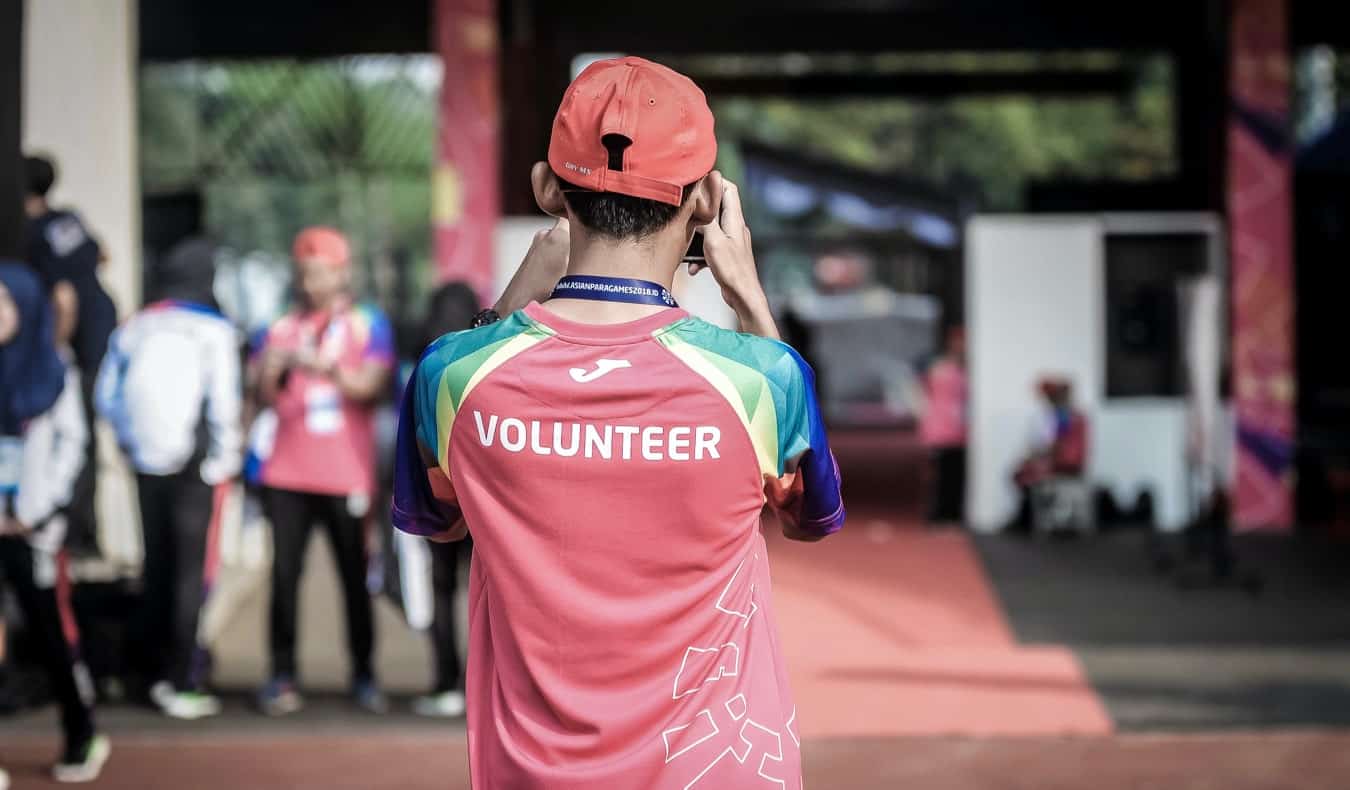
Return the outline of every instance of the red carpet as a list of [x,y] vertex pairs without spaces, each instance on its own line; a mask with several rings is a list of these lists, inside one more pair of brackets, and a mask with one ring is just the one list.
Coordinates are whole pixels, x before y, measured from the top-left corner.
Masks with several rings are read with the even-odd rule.
[[[872,433],[866,436],[843,434],[835,449],[845,476],[850,516],[843,532],[811,545],[770,537],[775,605],[805,736],[1104,734],[1112,731],[1110,719],[1072,652],[1059,646],[1017,645],[971,543],[960,531],[929,531],[894,513],[914,512],[918,457],[904,435]],[[911,480],[886,484],[882,468]]]

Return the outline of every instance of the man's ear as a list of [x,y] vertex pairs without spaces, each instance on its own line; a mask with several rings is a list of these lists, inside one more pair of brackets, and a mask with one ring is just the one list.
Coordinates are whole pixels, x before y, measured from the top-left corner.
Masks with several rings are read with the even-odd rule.
[[691,222],[697,226],[707,225],[718,218],[724,186],[722,174],[718,170],[713,170],[696,184],[692,191],[689,200],[693,207],[690,218]]
[[537,204],[544,213],[557,218],[567,218],[567,208],[560,181],[552,171],[547,162],[539,161],[534,164],[531,171],[531,181],[533,193]]

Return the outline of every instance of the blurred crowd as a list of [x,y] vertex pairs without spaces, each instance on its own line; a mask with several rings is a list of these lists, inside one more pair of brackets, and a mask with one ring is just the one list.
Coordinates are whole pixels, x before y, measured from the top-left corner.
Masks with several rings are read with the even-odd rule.
[[[272,717],[295,713],[304,705],[297,667],[298,599],[310,533],[319,526],[330,543],[343,591],[352,704],[376,714],[389,709],[372,661],[376,638],[371,594],[384,586],[380,555],[390,542],[384,522],[393,434],[380,420],[382,404],[396,403],[413,354],[443,332],[466,328],[479,307],[475,293],[464,284],[445,284],[432,298],[429,320],[406,334],[401,355],[390,319],[352,292],[352,247],[340,229],[316,225],[294,238],[291,305],[265,331],[247,339],[223,313],[214,296],[216,249],[206,237],[182,238],[147,271],[145,304],[118,324],[115,306],[100,284],[101,246],[77,213],[46,202],[58,174],[52,161],[30,156],[26,160],[28,234],[24,260],[0,262],[0,663],[0,711],[48,701],[59,702],[65,747],[53,774],[60,781],[95,779],[111,748],[95,724],[94,705],[111,680],[125,695],[180,720],[200,719],[220,713],[221,703],[209,690],[211,657],[201,638],[203,612],[220,564],[218,545],[226,500],[242,491],[271,524],[270,608],[267,627],[268,677],[256,694],[256,709]],[[135,480],[143,555],[133,605],[123,609],[110,633],[80,634],[87,616],[73,608],[68,558],[97,554],[98,420],[108,425]],[[464,712],[463,679],[453,620],[457,569],[469,543],[418,544],[430,557],[428,632],[435,657],[434,687],[412,703],[416,713],[456,717]],[[85,655],[114,653],[92,677]]]

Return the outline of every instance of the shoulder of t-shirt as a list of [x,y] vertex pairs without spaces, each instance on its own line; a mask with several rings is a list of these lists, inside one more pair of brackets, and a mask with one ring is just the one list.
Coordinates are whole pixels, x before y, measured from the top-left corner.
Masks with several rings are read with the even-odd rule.
[[457,404],[467,382],[500,350],[522,335],[531,334],[538,339],[552,333],[530,319],[522,312],[517,312],[498,321],[481,327],[446,334],[431,343],[421,355],[413,381],[409,385],[415,394],[414,405],[419,438],[427,448],[436,447],[441,440],[438,434],[436,405],[442,389],[451,394],[451,404]]
[[364,341],[366,355],[374,355],[392,364],[396,352],[393,325],[381,309],[372,302],[359,302],[351,306],[348,316],[349,323],[357,330],[357,336]]
[[492,347],[498,346],[526,332],[542,331],[539,325],[532,321],[522,312],[517,312],[485,326],[448,333],[435,340],[423,351],[418,367],[424,372],[441,370],[456,362]]
[[168,331],[179,332],[186,328],[215,336],[235,338],[235,326],[224,314],[210,306],[185,302],[164,301],[149,304],[127,317],[118,327],[123,337],[130,337],[163,329],[166,318],[172,322],[172,328]]
[[82,237],[80,244],[71,249],[76,249],[86,243],[92,243],[97,249],[97,242],[90,233],[86,224],[81,216],[75,211],[68,209],[52,209],[41,219],[44,238],[51,232],[52,227],[58,225],[65,227],[73,227],[78,229]]
[[732,372],[737,367],[752,370],[761,377],[773,404],[777,435],[777,463],[779,475],[783,472],[786,461],[810,446],[811,416],[813,412],[813,374],[807,364],[793,348],[784,342],[720,328],[698,319],[690,319],[670,326],[669,331],[676,334],[680,341],[696,347],[705,355],[714,355],[730,362],[716,365]]
[[258,351],[264,349],[273,343],[281,341],[297,330],[297,325],[300,317],[297,311],[291,309],[279,316],[268,326],[259,333]]
[[169,308],[213,326],[220,326],[233,327],[232,322],[218,309],[210,305],[188,302],[176,301],[169,303]]
[[267,327],[266,332],[269,335],[276,334],[292,330],[294,329],[300,317],[297,311],[293,310],[288,310],[279,316]]
[[677,334],[680,339],[704,350],[727,358],[759,372],[765,376],[771,386],[788,393],[801,385],[809,368],[798,352],[785,342],[723,328],[698,318],[691,318],[672,325],[667,331]]
[[386,315],[375,302],[365,301],[355,302],[350,308],[353,314],[373,325],[389,323]]

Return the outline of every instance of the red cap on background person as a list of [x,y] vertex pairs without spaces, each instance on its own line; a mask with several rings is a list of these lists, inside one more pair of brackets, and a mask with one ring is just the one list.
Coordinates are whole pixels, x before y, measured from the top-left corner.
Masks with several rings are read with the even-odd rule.
[[717,151],[713,117],[704,94],[692,80],[664,66],[634,56],[594,62],[569,85],[554,120],[548,154],[549,167],[561,180],[590,190],[623,194],[679,206],[682,202],[683,188],[708,174],[714,166]]
[[1073,386],[1068,378],[1060,375],[1047,374],[1041,376],[1037,384],[1037,388],[1044,397],[1053,401],[1069,396]]
[[312,226],[301,231],[294,240],[292,252],[293,259],[298,262],[304,261],[319,260],[334,266],[348,266],[350,262],[350,246],[345,236],[338,230],[325,226]]

